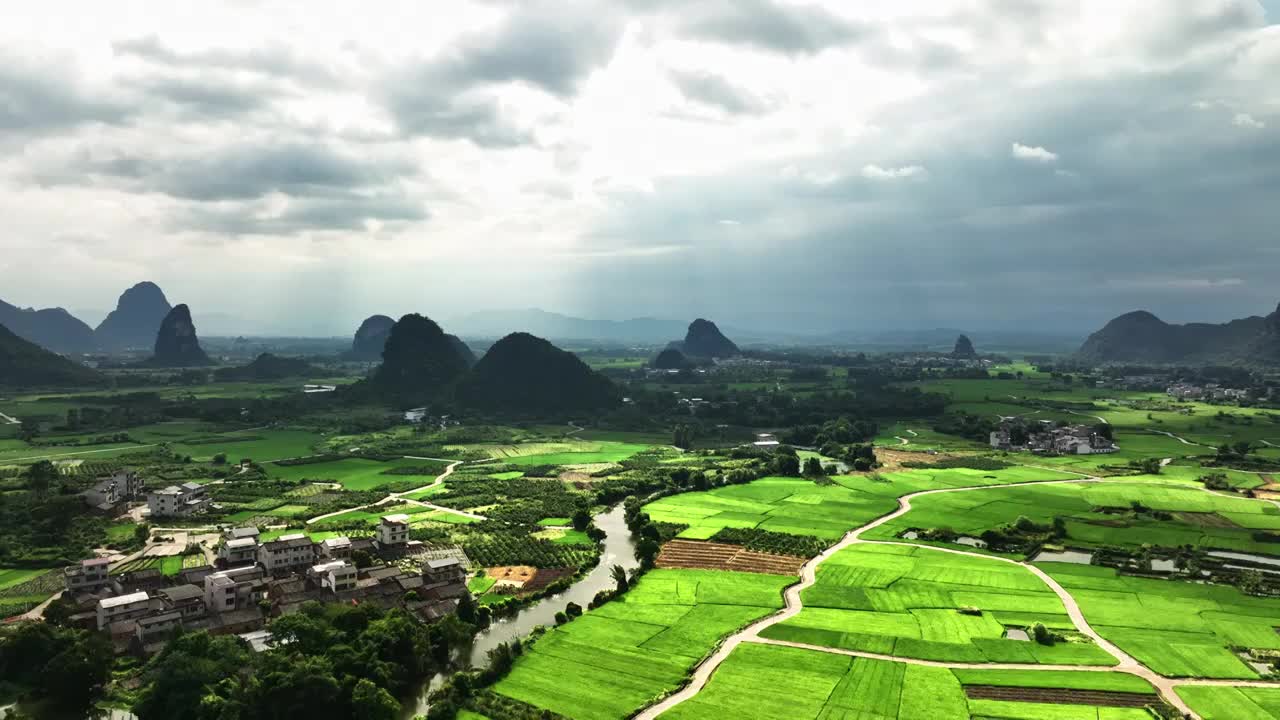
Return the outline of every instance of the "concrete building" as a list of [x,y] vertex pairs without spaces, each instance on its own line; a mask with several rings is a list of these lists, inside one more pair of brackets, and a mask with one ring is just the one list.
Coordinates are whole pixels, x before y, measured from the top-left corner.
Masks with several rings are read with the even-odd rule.
[[121,469],[111,475],[98,477],[92,487],[85,491],[82,495],[89,506],[105,511],[110,511],[123,502],[134,499],[139,496],[143,488],[143,484],[137,473],[131,469]]
[[247,608],[256,604],[265,594],[265,575],[262,569],[255,566],[227,570],[209,575],[204,580],[204,603],[207,610],[212,613],[223,613]]
[[183,619],[181,613],[174,611],[165,611],[146,616],[136,620],[135,629],[135,636],[144,647],[165,641],[175,630],[183,628]]
[[160,602],[164,610],[178,613],[184,619],[199,618],[207,612],[204,602],[204,592],[201,587],[185,584],[160,589],[156,593],[156,597]]
[[378,545],[382,547],[391,547],[407,544],[409,534],[409,516],[404,514],[395,514],[382,517],[377,532]]
[[187,482],[181,485],[175,485],[151,492],[147,497],[147,502],[152,517],[175,517],[188,516],[206,510],[210,502],[204,487],[196,483]]
[[256,537],[243,537],[224,541],[218,546],[218,557],[228,566],[233,566],[257,563],[259,545]]
[[258,547],[257,560],[269,573],[276,574],[286,571],[302,569],[314,565],[316,558],[316,546],[305,534],[297,533],[282,536],[274,541],[263,543]]
[[352,542],[350,538],[344,537],[336,537],[324,540],[319,543],[319,553],[321,557],[331,559],[343,559],[351,557],[352,551]]
[[95,558],[81,561],[79,564],[64,568],[64,579],[69,592],[90,592],[105,586],[109,581],[108,573],[111,560],[104,558]]
[[333,592],[343,592],[356,589],[357,583],[357,568],[342,559],[312,566],[308,571],[308,577],[318,584],[321,588]]
[[107,598],[98,601],[96,608],[97,629],[102,630],[112,623],[139,618],[149,613],[150,609],[150,599],[147,593],[142,591],[129,594]]

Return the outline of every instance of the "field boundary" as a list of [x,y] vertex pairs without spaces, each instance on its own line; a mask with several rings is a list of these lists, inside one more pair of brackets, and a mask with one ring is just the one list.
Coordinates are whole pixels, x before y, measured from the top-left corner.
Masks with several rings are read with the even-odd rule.
[[[697,665],[683,687],[633,716],[636,720],[652,720],[701,692],[715,671],[742,642],[787,646],[835,654],[949,669],[1072,670],[1122,672],[1142,678],[1154,687],[1162,699],[1187,717],[1200,720],[1200,716],[1185,703],[1174,689],[1179,686],[1203,685],[1280,688],[1280,682],[1170,678],[1158,674],[1103,637],[1090,626],[1075,600],[1065,588],[1041,569],[1029,563],[993,555],[987,555],[948,548],[904,542],[862,540],[862,534],[911,512],[913,498],[943,493],[968,492],[1008,487],[1107,482],[1105,478],[1076,473],[1082,477],[1064,480],[1047,480],[953,488],[940,488],[909,493],[898,498],[898,508],[849,531],[841,540],[802,566],[799,580],[783,590],[785,607],[724,639],[716,652]],[[817,567],[841,550],[859,543],[873,545],[891,545],[925,549],[1013,564],[1027,569],[1059,597],[1077,630],[1088,637],[1118,662],[1117,666],[1066,666],[986,663],[978,664],[950,663],[868,653],[768,639],[760,636],[761,631],[796,616],[803,608],[801,593],[815,584]]]

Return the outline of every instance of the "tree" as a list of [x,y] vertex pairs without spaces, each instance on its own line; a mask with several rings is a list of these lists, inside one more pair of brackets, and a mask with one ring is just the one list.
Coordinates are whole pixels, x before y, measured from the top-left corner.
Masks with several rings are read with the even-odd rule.
[[581,616],[583,613],[583,608],[576,603],[571,602],[566,605],[565,614],[570,618],[575,618]]
[[396,720],[400,712],[400,703],[389,693],[369,680],[361,678],[357,683],[352,693],[351,707],[353,716],[365,720]]
[[825,475],[820,459],[814,455],[805,460],[803,468],[803,474],[808,477],[821,477]]
[[1053,645],[1053,637],[1047,628],[1043,623],[1037,622],[1032,627],[1032,635],[1035,641],[1042,645]]
[[579,507],[572,516],[572,525],[576,531],[585,531],[591,524],[592,518],[589,512],[585,509]]
[[42,498],[48,494],[51,487],[60,477],[57,468],[49,460],[44,460],[31,465],[27,470],[28,487],[35,495]]
[[780,475],[789,476],[799,476],[801,467],[799,459],[792,450],[790,454],[779,452],[774,459],[773,464],[775,472]]
[[250,664],[251,658],[247,647],[235,636],[210,636],[207,632],[201,631],[180,636],[172,641],[147,664],[145,671],[150,681],[142,690],[132,711],[143,720],[162,720],[189,716],[193,708],[199,707],[206,688],[236,675]]
[[636,558],[640,563],[642,567],[648,568],[652,568],[661,549],[658,542],[647,537],[640,540],[636,545],[634,553]]
[[211,463],[214,465],[225,465],[227,462],[227,457],[226,453],[216,453],[212,458]]
[[460,597],[456,613],[457,617],[465,623],[475,624],[477,619],[476,614],[476,603],[469,591]]
[[611,577],[615,583],[617,593],[622,594],[629,590],[630,585],[626,570],[620,565],[614,564],[611,569]]

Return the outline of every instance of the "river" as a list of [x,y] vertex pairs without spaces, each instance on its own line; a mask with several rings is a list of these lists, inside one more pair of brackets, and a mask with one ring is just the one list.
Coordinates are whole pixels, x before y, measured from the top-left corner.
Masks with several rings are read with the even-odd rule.
[[[563,611],[568,603],[573,602],[585,609],[599,591],[616,587],[610,572],[614,565],[619,565],[630,571],[638,567],[630,532],[625,523],[623,506],[619,504],[610,510],[594,516],[594,523],[606,533],[599,564],[565,591],[545,598],[519,611],[516,615],[494,621],[490,627],[476,635],[469,661],[471,667],[482,667],[486,664],[488,651],[505,642],[509,642],[527,635],[538,625],[555,626],[555,613]],[[404,703],[402,718],[408,719],[420,714],[425,715],[428,708],[427,695],[442,683],[440,675],[432,678],[420,693],[412,700]]]

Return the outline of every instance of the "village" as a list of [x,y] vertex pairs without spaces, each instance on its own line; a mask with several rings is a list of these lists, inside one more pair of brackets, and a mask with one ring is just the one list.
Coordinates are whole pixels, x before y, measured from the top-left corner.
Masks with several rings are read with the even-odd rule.
[[[269,618],[296,612],[307,602],[362,604],[403,608],[428,624],[455,612],[462,597],[467,596],[465,555],[430,552],[422,543],[409,539],[409,516],[390,513],[380,518],[373,537],[330,537],[316,542],[303,533],[286,533],[266,540],[258,527],[229,527],[222,530],[216,544],[214,563],[185,568],[170,576],[155,566],[116,574],[109,571],[118,562],[106,557],[90,558],[63,569],[66,590],[60,603],[69,610],[69,625],[108,633],[117,651],[149,656],[159,651],[178,630],[239,635],[260,651],[271,638],[264,628]],[[145,493],[151,518],[188,516],[206,509],[210,502],[202,485],[187,483]],[[135,471],[121,470],[100,479],[83,494],[86,503],[97,509],[109,509],[141,496],[146,489]]]
[[1019,418],[1003,418],[998,429],[991,432],[989,442],[992,449],[1009,452],[1018,451],[1052,455],[1086,455],[1112,453],[1119,449],[1110,438],[1096,427],[1085,425],[1060,425],[1047,419],[1030,424]]

